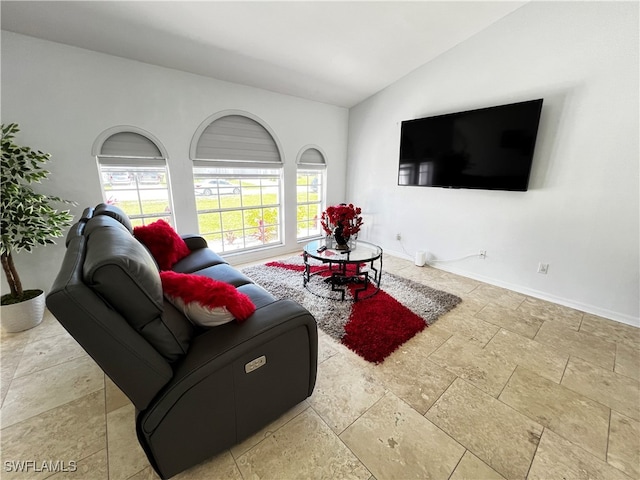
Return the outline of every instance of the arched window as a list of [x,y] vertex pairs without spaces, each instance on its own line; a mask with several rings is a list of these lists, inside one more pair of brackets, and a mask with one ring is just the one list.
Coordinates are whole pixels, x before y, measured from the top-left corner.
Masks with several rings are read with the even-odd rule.
[[158,142],[151,139],[151,135],[133,127],[118,127],[105,132],[94,142],[94,154],[97,158],[103,192],[104,202],[119,206],[129,215],[134,226],[148,224],[161,218],[175,226],[166,161],[166,155],[161,150]]
[[308,146],[302,149],[298,157],[297,164],[297,239],[303,239],[320,236],[322,232],[320,224],[320,218],[324,205],[325,180],[326,166],[325,157],[318,147]]
[[194,185],[200,234],[208,240],[210,247],[219,252],[241,251],[282,243],[282,161],[281,150],[274,136],[261,120],[245,112],[223,112],[208,118],[197,130],[191,145],[191,157],[193,161]]

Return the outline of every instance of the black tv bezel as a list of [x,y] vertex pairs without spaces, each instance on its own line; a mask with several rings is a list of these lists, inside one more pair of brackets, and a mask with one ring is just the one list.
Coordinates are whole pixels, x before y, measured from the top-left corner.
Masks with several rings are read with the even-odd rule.
[[[399,146],[397,185],[403,187],[421,187],[434,188],[457,189],[479,190],[500,191],[512,191],[523,192],[528,191],[535,152],[540,126],[540,122],[544,97],[535,99],[509,103],[448,113],[435,115],[431,115],[413,119],[403,120],[401,123]],[[472,113],[488,112],[493,110],[504,109],[518,105],[523,105],[526,104],[538,104],[536,125],[531,152],[529,159],[528,169],[524,188],[506,188],[502,186],[479,186],[457,185],[443,184],[445,185],[423,185],[414,183],[410,184],[406,184],[400,183],[400,175],[403,156],[403,131],[406,125],[417,122],[450,117],[463,116]]]

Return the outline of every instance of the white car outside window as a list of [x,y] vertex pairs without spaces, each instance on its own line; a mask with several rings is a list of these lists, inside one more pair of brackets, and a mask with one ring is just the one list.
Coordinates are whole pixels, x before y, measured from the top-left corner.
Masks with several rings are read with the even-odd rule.
[[210,179],[197,182],[195,185],[195,194],[208,196],[222,194],[240,194],[240,186],[233,184],[226,180],[220,179]]

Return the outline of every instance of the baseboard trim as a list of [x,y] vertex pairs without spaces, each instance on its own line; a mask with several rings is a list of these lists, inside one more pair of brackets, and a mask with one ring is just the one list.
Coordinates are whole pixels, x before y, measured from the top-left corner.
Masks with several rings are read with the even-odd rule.
[[[623,313],[601,308],[595,305],[578,302],[574,300],[561,297],[545,292],[529,288],[524,286],[501,281],[496,279],[474,274],[448,265],[433,264],[427,263],[428,266],[476,280],[499,287],[536,298],[554,303],[612,320],[625,324],[640,328],[640,319]],[[413,262],[413,258],[402,252],[385,250],[385,253],[395,257],[402,258]]]

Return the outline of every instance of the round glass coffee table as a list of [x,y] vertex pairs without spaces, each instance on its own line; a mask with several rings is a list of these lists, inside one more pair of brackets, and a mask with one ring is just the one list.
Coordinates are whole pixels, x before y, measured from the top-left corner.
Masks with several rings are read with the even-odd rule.
[[303,256],[305,268],[303,275],[303,286],[316,295],[326,298],[334,298],[344,301],[347,291],[351,292],[355,301],[373,296],[379,291],[382,272],[382,247],[363,241],[356,241],[355,247],[348,250],[337,250],[327,246],[326,240],[320,239],[304,245]]

